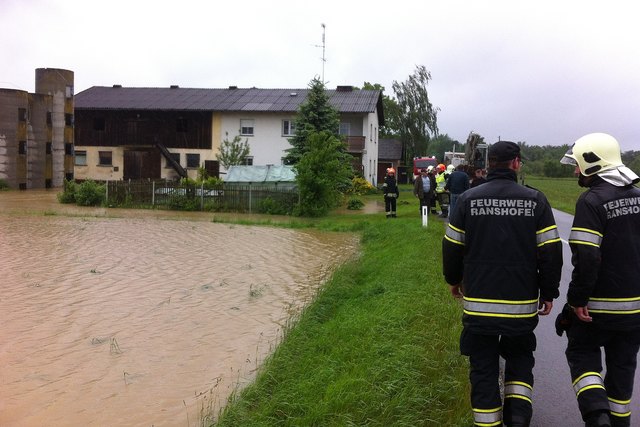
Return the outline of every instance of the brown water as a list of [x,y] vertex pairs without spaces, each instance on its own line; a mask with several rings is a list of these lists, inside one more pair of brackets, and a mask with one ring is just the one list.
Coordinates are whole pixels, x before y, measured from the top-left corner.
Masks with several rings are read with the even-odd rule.
[[54,192],[30,191],[0,193],[0,406],[0,426],[197,426],[203,409],[220,407],[235,387],[253,379],[253,373],[278,340],[285,325],[313,295],[332,268],[357,251],[357,240],[351,235],[211,223],[211,214],[84,208],[57,205]]

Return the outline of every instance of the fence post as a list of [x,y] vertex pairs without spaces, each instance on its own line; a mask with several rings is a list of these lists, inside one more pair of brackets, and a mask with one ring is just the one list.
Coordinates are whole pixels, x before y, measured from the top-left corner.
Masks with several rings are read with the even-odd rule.
[[422,225],[423,227],[427,227],[428,225],[428,218],[429,206],[423,206],[422,209]]
[[252,186],[250,182],[249,187],[249,212],[251,215],[252,211]]
[[152,181],[152,207],[156,206],[155,205],[155,181],[156,180]]
[[201,211],[204,210],[204,182],[205,181],[201,182],[201,198],[200,196],[201,202]]

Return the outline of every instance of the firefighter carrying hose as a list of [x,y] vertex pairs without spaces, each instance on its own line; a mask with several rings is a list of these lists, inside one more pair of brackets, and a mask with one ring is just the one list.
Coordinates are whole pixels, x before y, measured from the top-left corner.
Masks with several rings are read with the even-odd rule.
[[[475,426],[487,426],[528,427],[532,416],[533,372],[536,338],[533,331],[538,322],[538,315],[548,315],[552,308],[553,299],[557,297],[562,266],[562,245],[551,208],[545,196],[538,191],[518,184],[516,172],[521,168],[519,145],[509,141],[498,141],[489,148],[490,165],[487,183],[461,193],[447,225],[442,245],[444,275],[453,296],[463,300],[462,330],[460,341],[460,353],[469,357],[472,408]],[[500,371],[499,358],[505,359],[504,384],[504,404],[501,398],[499,382]]]
[[387,168],[383,186],[383,190],[385,205],[386,218],[396,218],[397,216],[396,212],[397,200],[399,196],[399,189],[395,177],[395,169],[391,167]]
[[[577,199],[574,219],[569,238],[572,255],[573,272],[567,296],[568,304],[556,321],[558,335],[567,330],[568,344],[565,354],[570,368],[573,385],[582,417],[587,427],[630,426],[632,392],[638,351],[640,347],[640,189],[634,186],[640,178],[622,163],[619,144],[612,136],[602,133],[587,134],[578,139],[560,162],[575,165],[579,185],[588,189]],[[605,349],[606,375],[602,377],[601,347]]]

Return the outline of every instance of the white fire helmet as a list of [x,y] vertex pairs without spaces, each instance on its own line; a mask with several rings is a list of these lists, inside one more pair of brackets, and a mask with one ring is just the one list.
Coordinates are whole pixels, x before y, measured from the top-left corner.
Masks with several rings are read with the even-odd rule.
[[451,173],[452,172],[455,170],[455,166],[453,164],[449,164],[447,167],[447,172]]
[[638,179],[638,176],[622,164],[619,142],[610,135],[603,133],[592,133],[579,138],[561,159],[561,163],[578,166],[582,175],[589,176],[597,174],[607,181],[615,185],[627,185]]
[[434,167],[431,165],[427,167],[427,172],[430,173],[433,171]]

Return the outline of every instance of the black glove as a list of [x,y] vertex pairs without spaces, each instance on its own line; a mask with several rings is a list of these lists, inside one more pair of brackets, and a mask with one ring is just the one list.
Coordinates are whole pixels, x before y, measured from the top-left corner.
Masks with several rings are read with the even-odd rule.
[[566,302],[562,310],[556,318],[555,323],[556,335],[560,336],[571,327],[573,315],[573,310],[571,306]]

